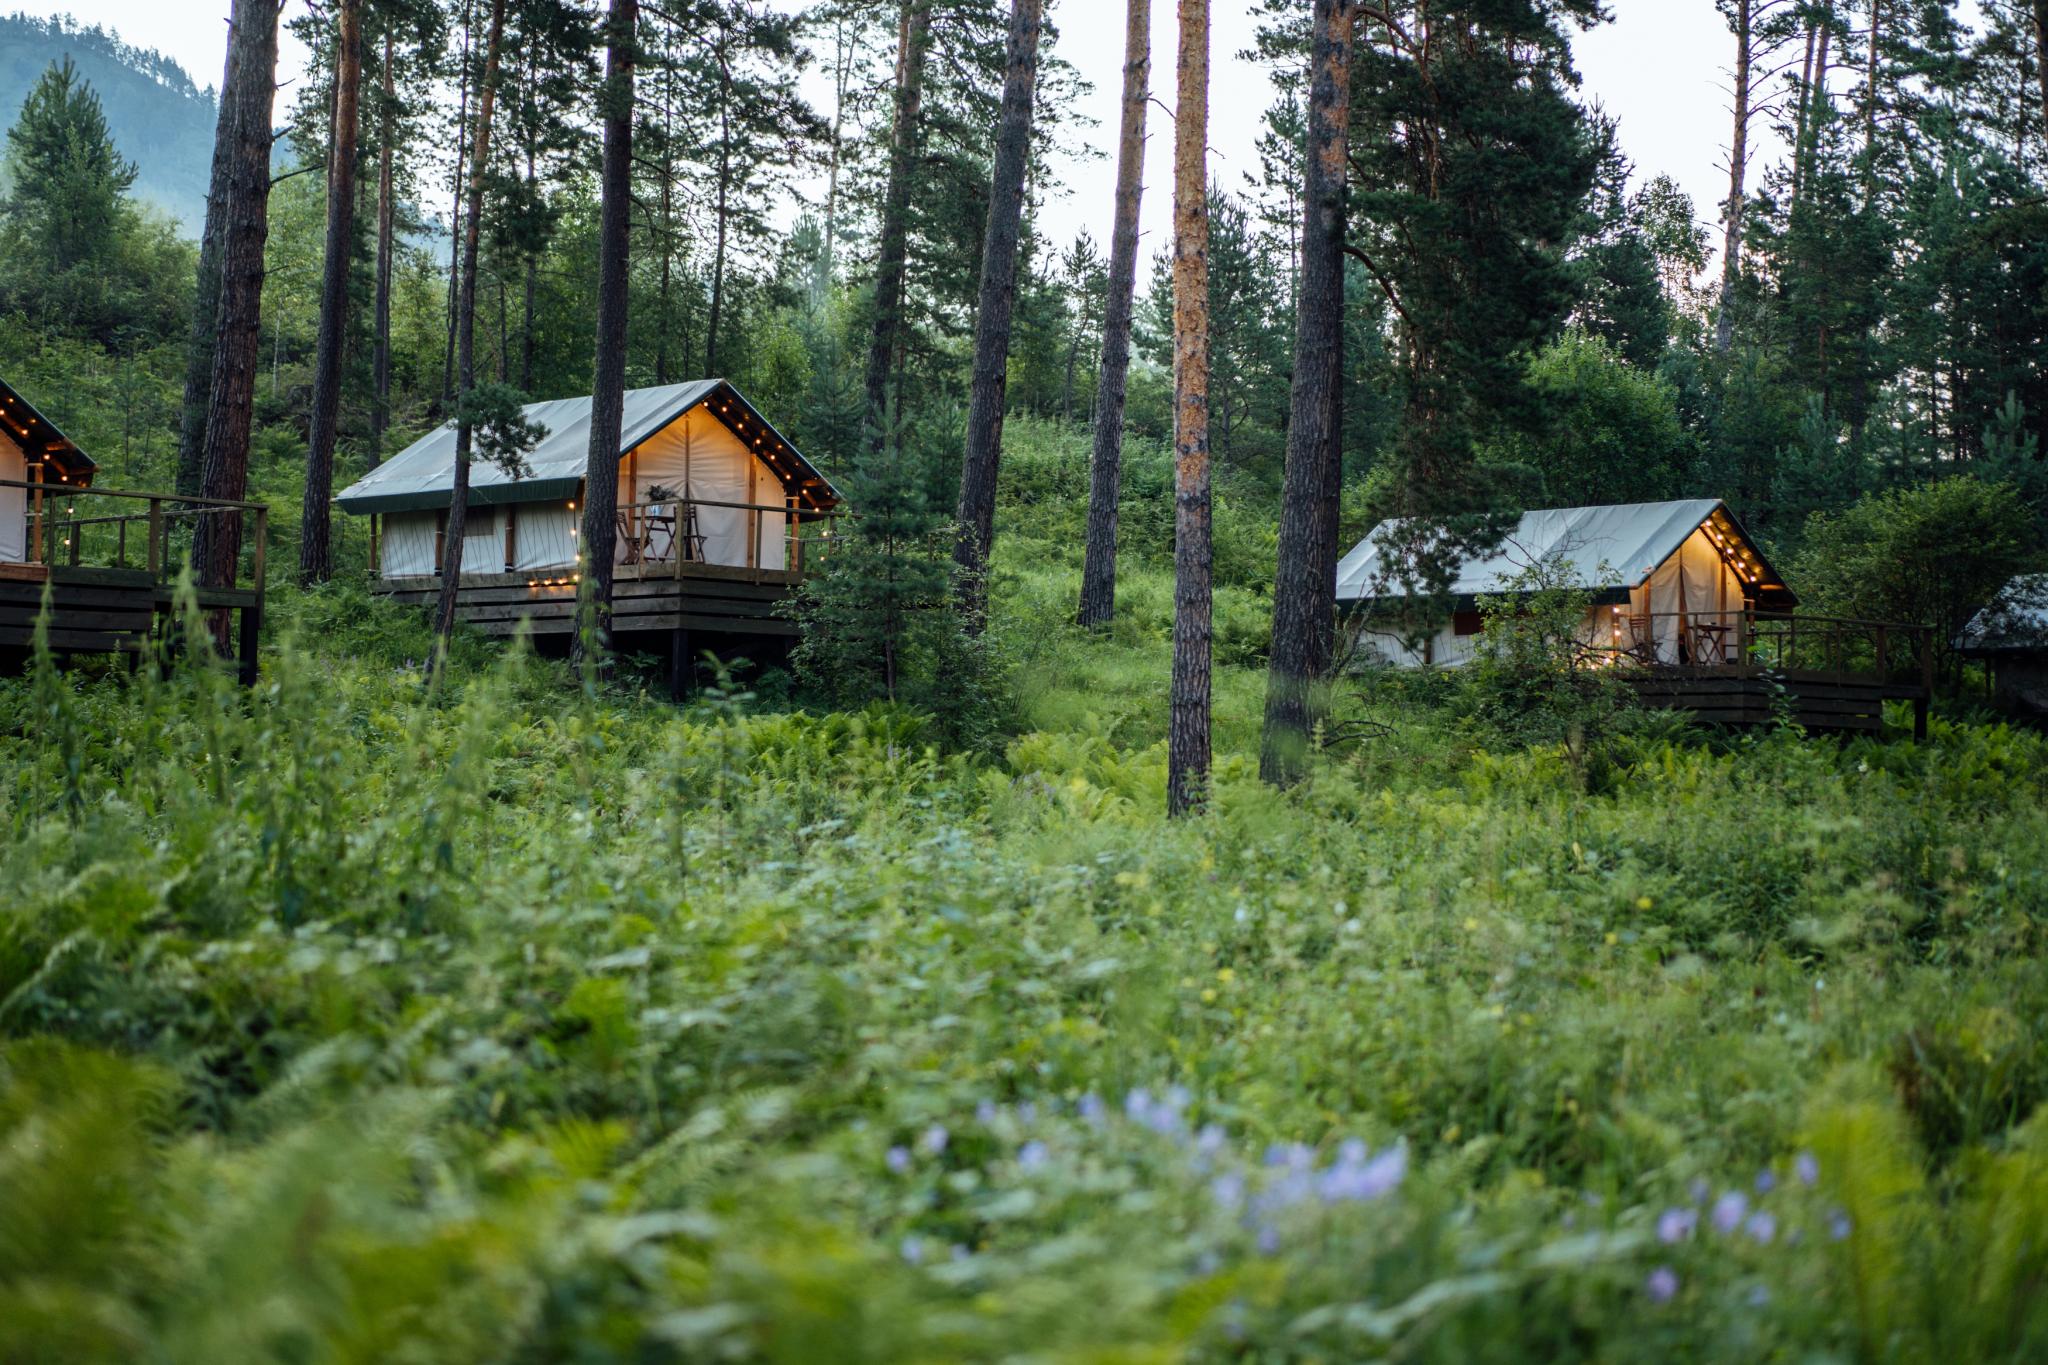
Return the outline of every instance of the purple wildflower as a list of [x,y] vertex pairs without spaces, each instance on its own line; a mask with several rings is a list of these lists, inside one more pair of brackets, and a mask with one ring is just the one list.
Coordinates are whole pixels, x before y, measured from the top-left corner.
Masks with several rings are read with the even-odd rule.
[[1795,1159],[1795,1171],[1798,1179],[1805,1186],[1811,1187],[1818,1183],[1819,1175],[1819,1164],[1814,1154],[1809,1151],[1802,1151]]
[[1668,1266],[1659,1266],[1648,1275],[1645,1282],[1645,1292],[1653,1303],[1661,1304],[1666,1303],[1676,1296],[1679,1288],[1679,1281],[1675,1272]]
[[1712,1188],[1704,1177],[1695,1177],[1689,1184],[1689,1195],[1694,1205],[1703,1206],[1707,1203]]
[[1850,1216],[1844,1210],[1836,1209],[1829,1215],[1829,1231],[1832,1239],[1838,1241],[1847,1239],[1851,1234],[1853,1226]]
[[1211,1123],[1204,1126],[1196,1136],[1195,1145],[1197,1152],[1204,1156],[1215,1156],[1222,1152],[1226,1144],[1226,1134],[1219,1125]]
[[1210,1185],[1211,1198],[1219,1208],[1227,1212],[1235,1212],[1243,1202],[1246,1186],[1243,1175],[1235,1171],[1226,1171],[1215,1178]]
[[1659,1241],[1667,1245],[1675,1244],[1692,1236],[1697,1226],[1698,1216],[1696,1209],[1681,1207],[1674,1207],[1666,1210],[1657,1221],[1656,1230]]
[[1024,1144],[1018,1154],[1018,1164],[1024,1171],[1033,1171],[1045,1166],[1049,1155],[1047,1145],[1041,1140],[1034,1139]]
[[1152,1101],[1148,1090],[1139,1086],[1128,1092],[1124,1104],[1125,1117],[1135,1122],[1144,1123],[1148,1121],[1152,1107]]
[[1776,1176],[1768,1168],[1760,1171],[1755,1180],[1755,1188],[1761,1194],[1768,1194],[1776,1187]]
[[1034,1102],[1027,1100],[1019,1102],[1015,1109],[1019,1122],[1027,1126],[1035,1122],[1037,1115],[1037,1107]]
[[1104,1115],[1104,1106],[1100,1097],[1091,1092],[1083,1095],[1077,1104],[1077,1110],[1081,1117],[1091,1123],[1099,1123]]
[[922,1263],[924,1251],[922,1239],[913,1235],[904,1237],[899,1248],[900,1256],[906,1263],[914,1266]]
[[944,1152],[949,1142],[949,1131],[942,1125],[934,1123],[919,1137],[918,1148],[924,1155],[935,1156]]
[[1712,1209],[1712,1219],[1715,1229],[1724,1234],[1732,1233],[1741,1222],[1748,1210],[1748,1201],[1745,1195],[1737,1191],[1727,1191],[1716,1200]]
[[885,1156],[885,1164],[890,1171],[900,1175],[905,1173],[910,1169],[912,1162],[910,1150],[902,1145],[890,1146]]
[[1775,1239],[1777,1227],[1776,1218],[1766,1210],[1758,1210],[1747,1219],[1743,1226],[1752,1239],[1761,1244],[1769,1244]]
[[998,1116],[999,1110],[997,1105],[991,1100],[985,1098],[977,1103],[975,1114],[978,1121],[985,1125],[992,1124]]

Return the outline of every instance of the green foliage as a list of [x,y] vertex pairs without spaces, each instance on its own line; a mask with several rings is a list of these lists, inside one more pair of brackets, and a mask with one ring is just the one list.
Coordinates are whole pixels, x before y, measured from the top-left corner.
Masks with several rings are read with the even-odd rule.
[[[570,688],[560,666],[459,652],[439,693],[422,692],[408,615],[332,588],[281,597],[303,636],[276,649],[253,693],[208,666],[0,685],[0,765],[75,779],[5,787],[0,977],[0,1340],[9,1359],[981,1359],[1015,1354],[1493,1361],[1788,1356],[2027,1358],[2040,1346],[2045,1094],[2048,751],[2037,736],[1937,723],[1930,745],[1810,746],[1777,736],[1712,749],[1642,734],[1615,744],[1609,780],[1588,795],[1554,748],[1487,741],[1420,695],[1372,711],[1391,727],[1279,799],[1255,780],[1259,670],[1222,663],[1216,810],[1194,827],[1164,819],[1157,682],[1165,638],[1060,636],[1033,667],[1057,694],[1127,711],[1020,733],[997,759],[952,752],[902,709],[768,714],[728,687],[685,714],[640,697]],[[997,622],[1073,590],[1010,543]],[[1149,617],[1167,582],[1140,557],[1128,609]],[[1736,1191],[1748,1205],[1728,1232],[1714,1213]]]
[[1574,330],[1531,358],[1525,382],[1541,420],[1526,432],[1512,432],[1503,438],[1500,459],[1530,464],[1541,476],[1545,507],[1652,501],[1690,495],[1687,477],[1693,465],[1693,441],[1680,422],[1675,387],[1666,379],[1628,364],[1605,339]]
[[2031,517],[2011,487],[1963,476],[1867,496],[1838,514],[1817,513],[1808,523],[1796,580],[1809,603],[1828,613],[1860,619],[1930,623],[1935,628],[1937,656],[1951,661],[1950,644],[1959,630],[2010,576],[2029,566],[2038,553],[2031,543]]

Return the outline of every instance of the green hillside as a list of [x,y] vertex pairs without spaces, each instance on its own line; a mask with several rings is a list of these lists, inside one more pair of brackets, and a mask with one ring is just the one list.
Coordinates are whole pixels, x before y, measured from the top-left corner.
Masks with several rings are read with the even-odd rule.
[[0,89],[17,93],[0,101],[0,129],[11,125],[18,112],[19,99],[49,65],[68,55],[99,96],[120,153],[137,165],[136,196],[178,220],[188,234],[196,234],[203,219],[215,113],[213,91],[199,88],[180,65],[159,52],[131,47],[101,26],[82,27],[67,17],[45,19],[18,13],[0,18]]

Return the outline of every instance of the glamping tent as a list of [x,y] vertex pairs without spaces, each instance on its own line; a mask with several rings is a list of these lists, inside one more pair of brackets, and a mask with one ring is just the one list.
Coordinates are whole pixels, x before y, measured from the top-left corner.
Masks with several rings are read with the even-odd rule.
[[23,563],[32,558],[32,522],[40,498],[36,485],[76,488],[88,487],[97,465],[7,383],[0,380],[0,563]]
[[1440,600],[1435,620],[1415,620],[1426,604],[1411,593],[1397,548],[1412,525],[1398,520],[1381,524],[1338,564],[1338,606],[1360,614],[1361,641],[1368,652],[1396,666],[1457,665],[1472,659],[1482,624],[1477,598],[1513,591],[1523,572],[1540,563],[1592,599],[1583,634],[1588,647],[1614,650],[1646,664],[1705,664],[1735,662],[1742,614],[1752,608],[1789,609],[1797,602],[1750,536],[1719,499],[1539,510],[1526,512],[1494,551],[1457,563],[1449,588],[1449,619],[1443,619]]
[[1953,644],[1960,655],[1981,660],[1993,675],[1995,700],[2010,710],[2036,716],[2048,716],[2048,574],[2030,574],[2013,577],[1964,627]]
[[[619,453],[620,561],[678,557],[709,565],[780,570],[790,565],[788,542],[799,522],[829,513],[839,502],[838,491],[725,380],[710,380],[626,391]],[[460,566],[465,575],[515,573],[574,565],[583,482],[587,471],[592,399],[581,397],[526,405],[522,414],[542,433],[517,475],[482,459],[474,460]],[[456,428],[451,421],[430,432],[338,495],[344,511],[382,518],[378,568],[386,579],[439,575],[446,558],[444,528],[453,482]]]

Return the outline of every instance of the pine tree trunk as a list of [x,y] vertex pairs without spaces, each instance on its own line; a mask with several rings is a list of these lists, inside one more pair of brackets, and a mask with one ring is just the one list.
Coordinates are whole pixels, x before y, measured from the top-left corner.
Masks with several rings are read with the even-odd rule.
[[390,421],[391,353],[390,314],[394,240],[393,140],[395,136],[394,104],[393,39],[387,31],[383,41],[382,100],[379,123],[379,163],[375,281],[373,313],[374,322],[372,440],[368,459],[373,470],[381,463],[384,437]]
[[1790,206],[1796,206],[1802,186],[1804,166],[1804,153],[1811,114],[1811,99],[1815,52],[1818,36],[1814,23],[1809,17],[1799,86],[1796,95],[1796,108],[1792,154],[1792,166]]
[[341,380],[355,208],[358,110],[361,63],[360,24],[361,0],[340,0],[337,13],[334,96],[327,181],[326,232],[309,433],[307,472],[302,507],[299,577],[302,584],[322,582],[332,576],[330,501],[339,417]]
[[986,571],[991,548],[1002,431],[1005,413],[1007,368],[1015,301],[1015,275],[1042,27],[1043,0],[1013,0],[1001,107],[982,260],[970,397],[957,519],[956,562],[962,572],[961,595],[970,629],[979,627],[986,610]]
[[1261,767],[1265,780],[1287,786],[1305,772],[1310,732],[1318,718],[1312,689],[1330,664],[1335,608],[1335,533],[1328,523],[1341,453],[1340,408],[1343,359],[1345,206],[1351,46],[1356,0],[1315,0],[1307,154],[1305,158],[1300,293],[1278,552]]
[[1734,322],[1734,301],[1739,282],[1746,189],[1745,184],[1750,114],[1753,0],[1737,0],[1737,54],[1734,72],[1734,117],[1729,156],[1730,194],[1724,209],[1725,226],[1722,283],[1716,325],[1716,351],[1724,354],[1731,348]]
[[[238,501],[246,494],[253,398],[260,355],[261,311],[272,139],[271,121],[281,0],[235,0],[232,22],[234,84],[223,92],[223,100],[232,104],[231,145],[221,203],[220,284],[205,424],[200,496]],[[233,585],[243,532],[239,515],[199,515],[194,557],[201,585],[212,588]],[[215,623],[216,638],[226,648],[226,612]]]
[[878,256],[873,294],[871,334],[865,368],[865,397],[874,434],[870,443],[878,448],[886,425],[889,378],[904,321],[904,298],[907,257],[909,197],[911,193],[930,20],[930,0],[903,0],[900,18],[889,173],[878,233]]
[[729,115],[721,115],[726,122],[725,135],[721,140],[717,181],[716,226],[712,286],[708,309],[705,378],[717,377],[717,347],[722,310],[722,300],[729,218],[730,168],[729,164],[730,146]]
[[[638,0],[611,0],[601,191],[598,298],[591,418],[581,541],[586,560],[580,593],[601,658],[609,658],[625,372],[631,201],[633,90]],[[584,628],[579,629],[574,651],[580,660],[584,646]]]
[[1178,0],[1179,42],[1175,154],[1174,327],[1175,469],[1175,605],[1168,747],[1168,811],[1171,816],[1185,816],[1207,805],[1211,760],[1212,563],[1209,430],[1208,213],[1206,175],[1209,21],[1209,0]]
[[176,489],[181,494],[197,496],[201,482],[208,407],[221,283],[221,253],[233,144],[233,92],[235,88],[237,47],[230,34],[220,91],[206,211],[197,268],[196,290],[187,344],[187,365],[182,406]]
[[454,187],[450,226],[451,255],[447,300],[447,319],[441,399],[444,409],[453,401],[454,389],[463,232],[464,171],[468,145],[465,135],[468,126],[471,64],[470,0],[464,0],[462,14],[463,39],[460,57],[461,67],[455,128],[457,152],[453,178]]
[[2034,0],[2035,60],[2037,77],[2041,88],[2042,109],[2044,121],[2044,134],[2048,134],[2048,0]]
[[455,316],[460,384],[452,490],[446,522],[440,590],[435,619],[438,651],[429,665],[431,675],[443,665],[447,640],[453,628],[465,555],[464,537],[474,429],[471,414],[463,403],[475,385],[475,312],[481,210],[489,153],[505,5],[505,0],[491,0],[491,15],[478,94],[474,137],[469,158],[469,176],[464,217],[459,291]]
[[1146,117],[1149,97],[1151,0],[1129,0],[1117,177],[1111,250],[1094,423],[1090,498],[1078,621],[1084,627],[1103,627],[1113,619],[1119,514],[1121,447],[1129,365]]

